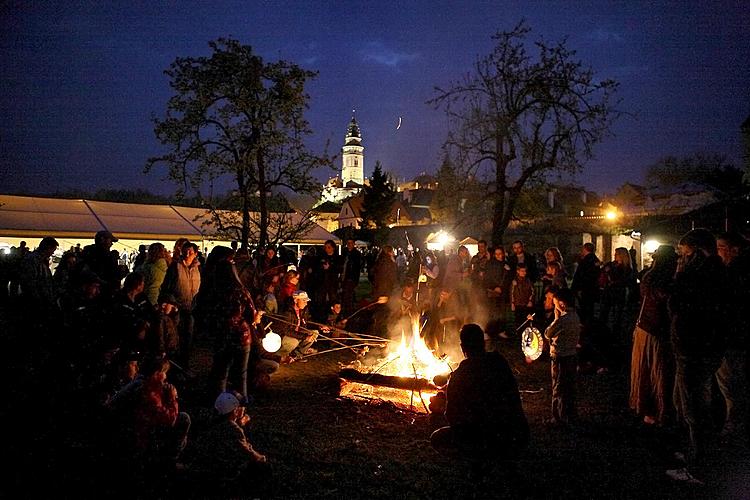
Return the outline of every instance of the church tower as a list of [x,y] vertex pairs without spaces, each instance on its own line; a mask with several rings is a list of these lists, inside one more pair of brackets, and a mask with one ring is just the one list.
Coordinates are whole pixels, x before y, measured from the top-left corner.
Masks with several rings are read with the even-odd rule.
[[343,187],[346,187],[348,182],[352,181],[361,186],[364,184],[364,148],[361,143],[362,141],[359,127],[353,114],[351,121],[350,121],[345,139],[345,143],[342,149],[342,171],[341,178]]

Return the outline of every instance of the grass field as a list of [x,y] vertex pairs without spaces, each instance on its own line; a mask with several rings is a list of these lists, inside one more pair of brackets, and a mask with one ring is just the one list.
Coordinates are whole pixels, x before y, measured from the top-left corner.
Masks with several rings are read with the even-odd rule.
[[[704,487],[675,483],[666,476],[664,470],[678,466],[671,457],[682,441],[671,432],[644,427],[627,409],[628,374],[626,354],[621,365],[603,374],[578,375],[578,407],[581,420],[574,429],[563,431],[549,428],[542,423],[550,407],[549,362],[544,357],[531,364],[524,363],[517,341],[507,341],[498,347],[513,366],[532,433],[531,445],[514,467],[498,466],[481,483],[470,479],[470,465],[437,455],[429,446],[429,436],[437,424],[428,415],[406,411],[385,402],[340,398],[338,370],[355,357],[348,351],[321,355],[280,368],[267,392],[257,395],[249,411],[252,418],[252,441],[257,449],[269,457],[273,473],[265,479],[272,498],[411,499],[502,498],[677,498],[750,499],[750,455],[744,443],[724,444],[718,451],[717,465]],[[112,470],[96,451],[107,441],[107,434],[93,435],[84,419],[74,413],[75,401],[50,394],[54,379],[23,371],[21,361],[13,356],[5,366],[8,402],[0,411],[12,438],[5,442],[6,457],[11,460],[6,481],[1,482],[5,498],[120,498],[154,498],[159,495],[127,484],[127,470]],[[186,385],[181,394],[181,407],[193,418],[192,436],[204,430],[211,411],[202,383],[210,368],[210,344],[206,339],[198,340],[196,359],[192,367],[197,376],[192,389]],[[224,495],[210,484],[196,484],[187,472],[165,481],[161,496],[179,498],[204,498],[209,492],[220,499]]]

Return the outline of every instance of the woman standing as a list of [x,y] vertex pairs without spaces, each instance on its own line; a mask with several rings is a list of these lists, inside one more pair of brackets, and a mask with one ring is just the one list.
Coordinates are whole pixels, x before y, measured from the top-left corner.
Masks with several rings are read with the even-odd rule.
[[674,383],[674,359],[670,339],[670,319],[667,306],[669,293],[677,266],[677,257],[674,247],[667,245],[661,245],[654,254],[652,267],[644,276],[641,283],[641,292],[642,300],[640,312],[633,335],[633,344],[631,362],[630,407],[648,424],[664,425],[673,415],[672,390]]
[[[604,266],[604,272],[606,276],[606,283],[603,292],[600,316],[600,320],[606,325],[611,325],[611,329],[616,339],[622,338],[617,334],[621,331],[624,310],[627,303],[628,291],[632,286],[635,276],[630,259],[630,255],[627,249],[623,247],[615,248],[614,260]],[[613,316],[610,324],[610,316]]]
[[167,270],[171,262],[171,256],[162,243],[153,243],[149,246],[145,263],[137,270],[144,276],[144,293],[149,303],[155,307],[158,305],[158,299],[161,286],[165,278]]

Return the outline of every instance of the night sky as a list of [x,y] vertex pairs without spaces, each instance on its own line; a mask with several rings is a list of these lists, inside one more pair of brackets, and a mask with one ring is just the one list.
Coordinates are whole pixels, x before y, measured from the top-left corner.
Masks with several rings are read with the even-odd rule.
[[[0,192],[133,187],[165,194],[173,191],[173,186],[161,180],[164,173],[143,175],[145,160],[161,151],[149,119],[153,115],[163,116],[170,91],[164,71],[177,56],[209,55],[207,41],[223,36],[233,36],[269,60],[283,58],[320,73],[309,87],[310,109],[307,116],[316,135],[309,143],[317,151],[330,139],[333,153],[339,153],[352,109],[356,108],[365,147],[366,176],[377,159],[402,178],[437,168],[447,128],[445,114],[426,105],[435,85],[446,86],[469,70],[476,57],[490,52],[492,33],[510,29],[524,17],[537,35],[553,41],[567,36],[571,48],[602,77],[612,77],[621,82],[622,109],[630,114],[615,124],[614,135],[596,149],[597,156],[575,180],[598,191],[612,192],[625,181],[642,182],[644,168],[663,155],[715,150],[740,164],[740,125],[750,113],[750,10],[746,1],[677,2],[525,2],[220,2],[1,2],[0,11]],[[399,116],[404,120],[396,131]]]

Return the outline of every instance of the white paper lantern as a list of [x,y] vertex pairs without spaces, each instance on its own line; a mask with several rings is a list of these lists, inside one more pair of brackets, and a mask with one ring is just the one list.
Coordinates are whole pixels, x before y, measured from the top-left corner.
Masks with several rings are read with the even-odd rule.
[[265,350],[270,353],[276,352],[280,349],[281,345],[281,337],[277,334],[273,332],[268,332],[265,336],[262,341],[262,345]]

